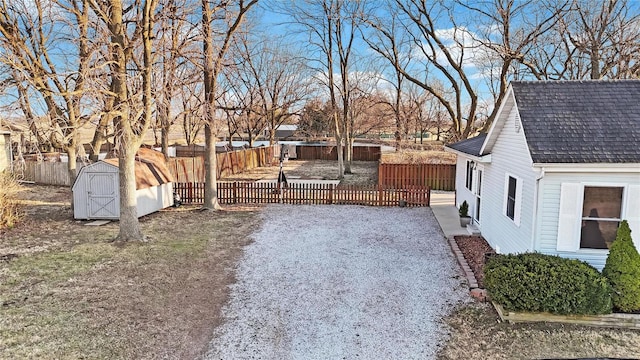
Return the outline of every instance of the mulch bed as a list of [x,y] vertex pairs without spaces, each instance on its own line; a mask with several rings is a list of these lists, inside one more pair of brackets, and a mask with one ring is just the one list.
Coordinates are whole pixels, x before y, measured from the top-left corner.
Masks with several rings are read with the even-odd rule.
[[495,252],[483,237],[479,236],[455,236],[454,238],[458,246],[469,266],[472,270],[480,288],[484,288],[483,280],[484,278],[483,268],[488,254],[495,254]]

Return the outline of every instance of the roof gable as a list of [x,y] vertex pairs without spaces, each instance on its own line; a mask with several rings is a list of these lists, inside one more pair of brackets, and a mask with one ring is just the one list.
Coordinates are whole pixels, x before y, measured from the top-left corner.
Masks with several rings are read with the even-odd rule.
[[554,81],[512,82],[511,87],[533,163],[640,163],[640,80],[618,80],[616,81]]

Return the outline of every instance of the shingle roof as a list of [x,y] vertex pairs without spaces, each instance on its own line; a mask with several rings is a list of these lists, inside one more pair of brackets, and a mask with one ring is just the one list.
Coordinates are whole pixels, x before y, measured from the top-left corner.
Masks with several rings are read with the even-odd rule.
[[[174,180],[163,154],[154,150],[145,148],[140,148],[136,154],[135,170],[136,188],[138,190],[160,185],[166,183],[175,181]],[[110,158],[103,161],[115,166],[119,166],[119,158]]]
[[451,144],[446,146],[450,148],[470,155],[476,156],[480,156],[480,151],[487,135],[485,132],[474,137]]
[[640,80],[618,80],[616,81],[556,81],[512,82],[512,87],[524,132],[527,140],[533,163],[640,163]]

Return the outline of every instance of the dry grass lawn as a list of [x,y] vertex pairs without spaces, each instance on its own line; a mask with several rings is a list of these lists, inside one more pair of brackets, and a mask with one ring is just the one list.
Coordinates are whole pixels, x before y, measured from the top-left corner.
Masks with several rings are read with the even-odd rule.
[[0,354],[0,358],[45,358],[66,359],[89,358],[131,358],[144,359],[171,358],[192,359],[205,352],[214,327],[220,323],[220,309],[226,301],[228,284],[234,281],[232,269],[242,251],[242,247],[250,242],[248,235],[259,225],[257,208],[227,207],[225,212],[202,212],[194,208],[171,209],[144,217],[141,222],[149,241],[144,243],[116,244],[110,242],[117,233],[117,223],[100,226],[84,226],[84,222],[73,220],[69,205],[70,193],[64,187],[30,186],[21,195],[25,213],[24,222],[0,235]]
[[472,360],[499,359],[541,359],[596,358],[640,359],[640,331],[628,330],[595,328],[571,325],[544,323],[520,323],[514,324],[502,323],[489,303],[476,303],[462,308],[445,320],[452,328],[451,339],[438,355],[441,360],[467,359]]
[[[338,178],[338,170],[337,161],[313,160],[289,160],[283,163],[283,170],[287,178],[334,180]],[[375,185],[378,181],[378,163],[374,161],[354,161],[352,164],[352,174],[344,174],[344,180],[341,181],[342,184],[357,185]],[[272,166],[253,169],[240,174],[235,174],[231,176],[221,179],[226,181],[241,180],[250,180],[277,179],[279,171],[279,166]]]

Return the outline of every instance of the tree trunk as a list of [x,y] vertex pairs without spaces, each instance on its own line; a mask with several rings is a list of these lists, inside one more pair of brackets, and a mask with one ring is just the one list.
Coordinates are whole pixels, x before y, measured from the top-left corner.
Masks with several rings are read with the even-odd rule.
[[269,145],[272,146],[275,144],[276,130],[275,128],[271,127],[269,130]]
[[217,195],[217,167],[216,144],[216,138],[211,125],[207,122],[204,127],[205,137],[205,183],[208,185],[205,188],[205,197],[203,207],[204,209],[215,210],[221,210]]
[[72,186],[74,184],[77,174],[77,151],[75,146],[70,145],[67,149],[68,161],[68,163],[67,167]]
[[336,136],[336,148],[337,152],[338,168],[338,179],[340,180],[344,179],[344,148],[341,137],[339,140]]
[[[202,19],[201,23],[203,38],[203,71],[205,124],[205,182],[205,196],[203,208],[211,210],[221,209],[217,195],[217,163],[215,146],[216,142],[216,135],[214,131],[215,120],[213,112],[216,107],[217,78],[222,70],[224,59],[235,33],[239,28],[247,11],[256,4],[258,0],[251,0],[247,2],[240,1],[238,10],[235,19],[231,19],[231,23],[224,33],[224,38],[218,45],[214,40],[214,31],[211,24],[215,17],[214,10],[208,0],[202,0]],[[216,47],[216,53],[214,56],[214,47]],[[231,6],[229,3],[222,6]]]
[[119,232],[117,240],[121,241],[138,241],[144,239],[138,220],[136,190],[135,169],[135,149],[129,149],[134,151],[121,151],[119,156],[120,210]]
[[161,144],[162,152],[167,160],[169,157],[169,138],[170,126],[166,123],[162,123],[161,132]]
[[352,161],[353,145],[354,139],[350,136],[348,136],[345,140],[345,168],[344,173],[347,174],[352,174]]

